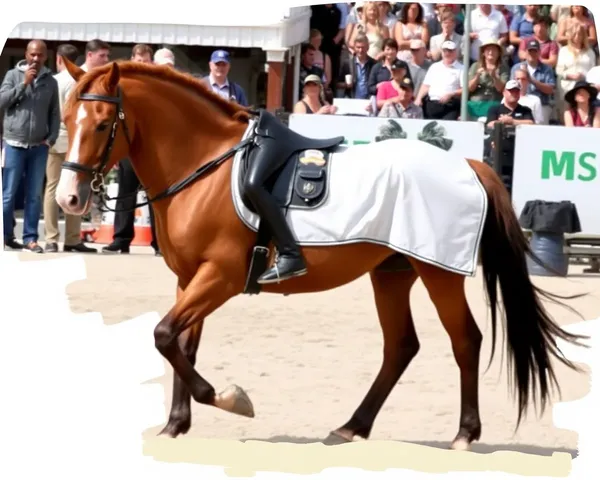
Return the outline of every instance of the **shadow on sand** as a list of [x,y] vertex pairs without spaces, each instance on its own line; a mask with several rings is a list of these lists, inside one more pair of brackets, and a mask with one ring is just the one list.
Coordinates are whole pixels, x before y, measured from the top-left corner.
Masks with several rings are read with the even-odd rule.
[[[545,447],[532,445],[512,444],[489,444],[474,442],[471,447],[471,451],[475,453],[486,454],[492,453],[498,451],[508,451],[550,457],[555,453],[568,453],[574,460],[578,455],[577,450],[558,448]],[[241,439],[242,442],[251,441],[260,441],[272,443],[289,443],[298,444],[321,443],[328,445],[338,445],[344,443],[336,437],[330,436],[324,439],[320,438],[297,437],[281,435],[264,439],[256,438],[247,438]],[[402,440],[402,442],[442,449],[449,449],[450,442],[428,441]]]

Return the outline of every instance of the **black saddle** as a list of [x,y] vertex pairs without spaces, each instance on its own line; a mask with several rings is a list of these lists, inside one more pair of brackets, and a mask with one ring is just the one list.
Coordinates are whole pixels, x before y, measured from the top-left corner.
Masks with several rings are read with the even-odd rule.
[[[245,205],[250,211],[256,213],[252,203],[247,200],[244,190],[244,181],[250,164],[255,161],[272,161],[280,163],[281,167],[267,181],[265,186],[281,208],[315,208],[321,204],[326,194],[326,185],[330,154],[346,140],[344,136],[322,139],[306,137],[292,130],[282,122],[273,114],[265,110],[261,110],[252,135],[256,137],[262,137],[261,142],[264,148],[258,149],[250,145],[241,166],[239,178],[240,191]],[[306,158],[315,155],[322,158],[324,165],[304,163]]]
[[299,151],[308,149],[325,150],[330,150],[341,144],[346,137],[340,136],[323,139],[317,139],[304,136],[292,130],[284,124],[274,115],[266,110],[261,110],[255,129],[256,134],[261,136],[275,139],[279,142],[284,145],[287,152],[286,158]]

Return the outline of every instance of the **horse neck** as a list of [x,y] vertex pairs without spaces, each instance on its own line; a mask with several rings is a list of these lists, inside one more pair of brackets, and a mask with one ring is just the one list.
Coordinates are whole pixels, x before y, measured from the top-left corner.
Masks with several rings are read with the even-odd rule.
[[[128,89],[125,82],[124,91],[128,98],[129,109],[133,112],[136,124],[134,145],[130,153],[133,166],[141,182],[148,190],[149,196],[154,196],[186,178],[201,166],[218,157],[239,142],[247,127],[243,122],[231,118],[209,98],[163,80],[150,79],[146,77],[142,82],[131,82],[132,88]],[[211,178],[216,173],[208,173]]]

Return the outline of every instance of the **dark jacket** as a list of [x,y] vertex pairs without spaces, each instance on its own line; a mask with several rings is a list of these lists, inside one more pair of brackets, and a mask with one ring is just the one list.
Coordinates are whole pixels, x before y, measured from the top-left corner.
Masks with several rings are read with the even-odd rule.
[[[352,75],[353,81],[353,89],[337,89],[340,91],[346,96],[351,98],[355,98],[357,73],[356,75],[356,56],[349,54],[342,55],[340,70],[337,81],[339,83],[345,83],[345,76],[348,74]],[[372,69],[378,63],[371,57],[367,56],[366,65],[366,72],[365,72],[367,84],[367,94],[371,95],[368,83]]]
[[[389,69],[384,66],[382,61],[380,61],[375,64],[371,70],[368,83],[369,95],[377,95],[377,85],[382,82],[391,80],[391,73]],[[406,72],[406,76],[410,78],[414,83],[413,79],[411,75],[410,69],[408,64],[401,59],[400,61],[405,64]],[[416,90],[415,93],[416,96]]]
[[52,147],[58,138],[61,120],[58,85],[50,69],[44,66],[33,83],[27,86],[23,84],[26,67],[26,61],[22,60],[12,69],[7,72],[0,87],[0,111],[4,112],[3,131],[4,140],[8,142],[13,141],[28,145],[37,145],[46,140]]

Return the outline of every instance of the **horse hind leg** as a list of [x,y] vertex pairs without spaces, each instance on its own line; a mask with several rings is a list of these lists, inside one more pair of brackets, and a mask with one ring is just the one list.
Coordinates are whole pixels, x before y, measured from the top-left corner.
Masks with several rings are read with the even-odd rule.
[[410,291],[417,278],[415,270],[395,272],[381,271],[376,270],[371,273],[371,281],[373,286],[377,311],[384,338],[383,355],[383,361],[377,376],[362,402],[347,423],[341,427],[331,432],[332,435],[346,441],[353,441],[355,436],[368,439],[377,416],[384,403],[401,376],[418,352],[420,347],[410,309]]
[[455,359],[460,371],[461,406],[459,430],[451,445],[453,450],[468,450],[473,441],[479,440],[482,428],[480,419],[478,399],[479,363],[482,335],[471,313],[464,290],[465,277],[425,263],[416,262],[415,267],[421,278],[437,311],[442,323],[450,338]]

